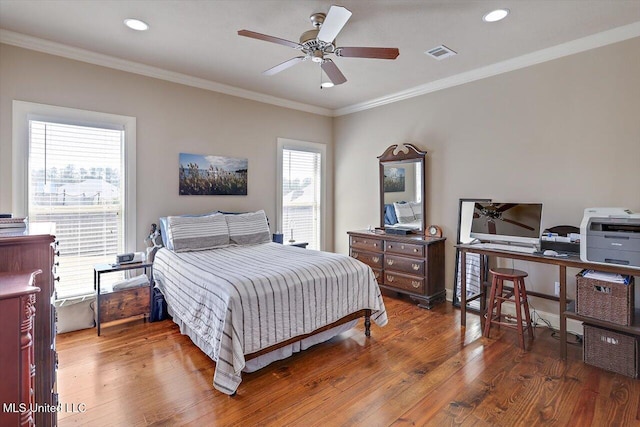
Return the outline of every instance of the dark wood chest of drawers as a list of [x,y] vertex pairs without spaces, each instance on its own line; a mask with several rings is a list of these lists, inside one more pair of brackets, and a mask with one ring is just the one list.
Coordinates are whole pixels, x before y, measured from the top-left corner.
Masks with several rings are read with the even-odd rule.
[[444,257],[444,246],[445,238],[433,238],[417,235],[402,236],[362,231],[348,232],[350,239],[350,256],[359,260],[372,268],[381,288],[409,295],[420,307],[430,309],[435,304],[445,300]]
[[35,306],[35,321],[33,327],[33,332],[35,404],[38,410],[35,414],[35,426],[57,426],[57,413],[50,408],[58,406],[58,399],[56,387],[57,355],[55,345],[55,333],[54,280],[52,271],[54,260],[54,253],[53,244],[55,239],[53,235],[49,234],[50,227],[37,227],[33,225],[27,232],[14,235],[4,234],[0,235],[0,273],[42,270],[35,280],[40,291],[37,295]]
[[0,425],[13,426],[33,426],[35,422],[33,409],[35,401],[35,382],[33,334],[33,322],[35,311],[36,294],[40,289],[33,286],[35,275],[39,270],[35,272],[9,273],[0,273],[0,352],[0,402],[4,405],[0,415]]

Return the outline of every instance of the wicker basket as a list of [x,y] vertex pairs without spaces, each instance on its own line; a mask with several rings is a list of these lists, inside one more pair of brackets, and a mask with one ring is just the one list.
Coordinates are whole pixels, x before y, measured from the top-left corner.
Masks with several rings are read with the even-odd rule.
[[633,378],[638,378],[638,342],[635,336],[625,334],[597,327],[590,325],[584,324],[584,342],[583,354],[585,363],[610,371],[615,372]]
[[585,269],[576,276],[577,289],[576,292],[576,312],[577,314],[621,325],[629,326],[633,323],[634,301],[634,279],[632,275],[629,280],[629,284],[616,283],[589,278],[584,277]]

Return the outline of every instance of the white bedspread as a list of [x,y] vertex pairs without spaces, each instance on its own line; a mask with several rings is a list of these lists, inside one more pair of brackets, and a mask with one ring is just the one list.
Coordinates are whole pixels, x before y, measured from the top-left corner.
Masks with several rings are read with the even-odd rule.
[[190,335],[196,345],[215,361],[214,387],[226,394],[234,394],[241,381],[241,372],[245,364],[244,356],[291,338],[309,333],[362,309],[372,309],[371,319],[379,326],[384,326],[388,321],[380,291],[371,269],[366,265],[352,258],[343,255],[304,249],[273,243],[258,244],[194,252],[175,253],[163,248],[156,254],[154,262],[154,275],[173,314],[190,329]]

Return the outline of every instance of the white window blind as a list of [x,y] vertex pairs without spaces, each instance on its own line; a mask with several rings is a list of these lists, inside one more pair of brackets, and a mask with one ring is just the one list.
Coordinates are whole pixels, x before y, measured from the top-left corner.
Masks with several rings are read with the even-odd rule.
[[282,152],[282,224],[285,242],[292,238],[299,242],[309,242],[309,249],[320,249],[321,223],[321,182],[322,178],[321,167],[322,156],[320,152],[297,150],[284,148]]
[[[124,208],[123,161],[124,129],[117,129],[72,125],[63,123],[29,120],[29,183],[28,216],[30,222],[53,222],[56,226],[56,237],[59,243],[59,265],[56,272],[60,279],[56,286],[57,299],[61,299],[93,293],[93,264],[113,262],[117,253],[122,253],[124,249],[123,228]],[[121,280],[121,274],[105,275],[105,281]]]

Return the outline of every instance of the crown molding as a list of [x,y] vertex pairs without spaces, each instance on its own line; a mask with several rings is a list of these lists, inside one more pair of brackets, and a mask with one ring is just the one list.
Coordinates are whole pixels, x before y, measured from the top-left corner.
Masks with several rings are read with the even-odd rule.
[[574,54],[619,42],[640,36],[640,21],[628,25],[619,27],[548,48],[472,70],[371,100],[333,110],[280,98],[231,86],[122,59],[6,30],[0,29],[0,42],[15,46],[137,74],[264,103],[329,117],[338,117],[374,108],[494,76]]
[[556,59],[640,36],[640,22],[633,23],[588,36],[555,46],[503,61],[435,81],[406,90],[368,101],[333,110],[334,117],[350,114],[397,102],[459,85],[494,76]]
[[143,64],[89,51],[7,30],[0,29],[0,42],[15,46],[110,68],[133,73],[198,88],[264,103],[329,117],[333,115],[332,110],[320,107],[288,100],[219,83]]

